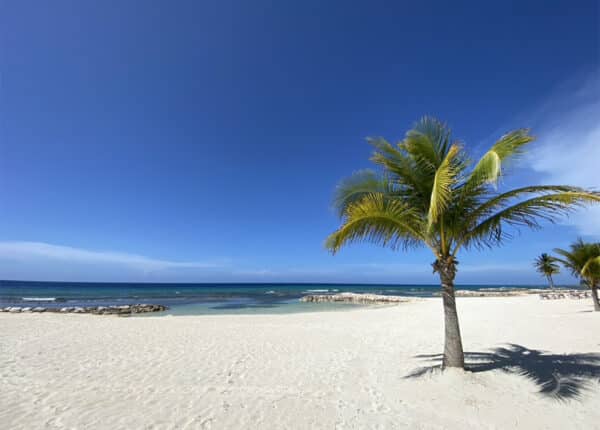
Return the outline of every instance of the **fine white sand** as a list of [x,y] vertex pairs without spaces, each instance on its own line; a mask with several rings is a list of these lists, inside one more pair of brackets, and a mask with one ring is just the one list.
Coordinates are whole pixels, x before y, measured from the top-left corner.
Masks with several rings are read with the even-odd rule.
[[[591,312],[591,300],[569,300],[541,301],[536,297],[458,298],[465,351],[488,352],[509,342],[524,347],[504,360],[516,366],[511,373],[498,369],[474,373],[433,371],[415,379],[405,377],[427,363],[419,354],[438,354],[442,346],[442,309],[440,299],[425,299],[390,307],[377,307],[347,311],[278,315],[154,317],[130,318],[84,315],[30,314],[0,314],[0,428],[13,429],[60,428],[104,428],[117,429],[160,428],[314,429],[353,428],[463,429],[467,428],[588,429],[600,427],[600,360],[576,354],[600,353],[600,313]],[[549,382],[549,393],[540,393],[542,383]],[[585,370],[589,373],[585,379],[576,379]]]

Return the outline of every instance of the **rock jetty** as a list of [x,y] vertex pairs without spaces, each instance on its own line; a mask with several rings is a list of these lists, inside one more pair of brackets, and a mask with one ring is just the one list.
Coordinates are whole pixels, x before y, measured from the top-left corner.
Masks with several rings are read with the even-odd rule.
[[408,298],[400,296],[368,294],[350,293],[339,293],[337,294],[315,294],[304,296],[300,298],[300,302],[337,302],[363,304],[387,304],[409,302]]
[[17,313],[40,313],[44,312],[53,313],[72,313],[87,314],[106,315],[129,316],[133,314],[152,312],[161,312],[167,310],[169,307],[158,304],[134,304],[132,305],[108,306],[76,307],[64,307],[60,308],[56,307],[20,307],[16,306],[10,307],[0,307],[0,312]]
[[[455,290],[455,297],[505,297],[524,296],[533,294],[537,294],[541,292],[548,292],[548,290],[536,289],[523,289],[525,288],[517,289],[499,289],[485,288],[487,289],[475,290]],[[437,292],[433,294],[441,297],[441,292]]]

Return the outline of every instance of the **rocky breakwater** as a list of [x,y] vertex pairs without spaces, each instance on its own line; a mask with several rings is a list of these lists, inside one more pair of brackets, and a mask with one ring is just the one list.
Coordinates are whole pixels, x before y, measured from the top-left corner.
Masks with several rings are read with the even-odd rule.
[[340,293],[336,294],[315,294],[304,296],[299,300],[302,302],[336,302],[362,304],[386,304],[401,303],[410,301],[408,298],[400,296],[371,294],[349,293]]
[[156,304],[135,304],[131,305],[109,306],[75,307],[64,307],[60,308],[56,307],[21,307],[17,306],[7,307],[0,307],[0,312],[17,313],[59,313],[64,314],[69,313],[86,314],[107,315],[128,316],[135,314],[153,312],[161,312],[167,310],[167,306]]
[[[541,292],[547,292],[547,290],[533,289],[490,289],[474,290],[455,290],[455,297],[506,297],[525,296],[533,294],[537,294]],[[437,292],[433,294],[441,297],[441,292]]]

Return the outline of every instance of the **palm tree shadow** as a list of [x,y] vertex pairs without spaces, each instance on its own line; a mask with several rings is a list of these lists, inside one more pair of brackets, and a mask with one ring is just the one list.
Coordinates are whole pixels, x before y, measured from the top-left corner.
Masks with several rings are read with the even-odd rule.
[[[474,373],[489,371],[498,369],[508,373],[525,377],[535,383],[539,388],[539,393],[559,400],[575,399],[580,397],[594,381],[600,382],[600,354],[594,353],[568,354],[552,354],[541,350],[529,349],[523,346],[509,343],[506,347],[499,347],[489,352],[465,352],[465,369]],[[412,378],[420,377],[437,369],[441,368],[443,354],[416,355],[432,364],[417,369],[405,377]]]

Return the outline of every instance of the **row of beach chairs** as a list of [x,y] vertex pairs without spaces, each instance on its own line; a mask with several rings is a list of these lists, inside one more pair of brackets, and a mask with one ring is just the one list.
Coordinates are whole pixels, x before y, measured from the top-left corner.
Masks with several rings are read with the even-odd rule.
[[586,291],[580,292],[569,291],[564,293],[543,293],[539,294],[540,299],[545,300],[566,299],[564,298],[576,299],[580,299],[591,298],[591,293]]

